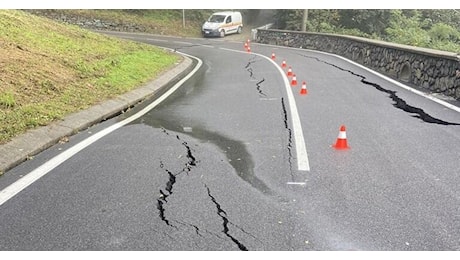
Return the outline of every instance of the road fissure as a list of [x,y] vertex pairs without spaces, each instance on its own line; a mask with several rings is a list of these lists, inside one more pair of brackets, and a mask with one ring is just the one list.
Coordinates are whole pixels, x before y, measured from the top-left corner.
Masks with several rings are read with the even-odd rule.
[[221,206],[217,201],[215,197],[211,194],[209,187],[205,185],[206,188],[209,196],[216,207],[217,209],[217,214],[222,218],[223,222],[223,228],[222,232],[234,242],[238,247],[241,251],[248,251],[247,247],[245,246],[238,240],[229,233],[229,229],[228,224],[231,223],[227,217],[227,213],[223,210]]
[[[260,61],[255,59],[256,57],[257,56],[253,56],[248,62],[245,68],[249,73],[249,77],[254,80],[259,80],[254,76],[254,72],[251,66],[254,63]],[[263,78],[257,82],[256,85],[256,89],[258,92],[260,96],[266,97],[267,95],[262,91],[261,86],[262,83],[265,82],[265,78]]]
[[[165,186],[165,191],[162,189],[160,189],[160,196],[157,200],[157,208],[159,212],[160,219],[168,225],[174,227],[166,217],[165,214],[166,208],[165,210],[165,205],[168,201],[167,202],[167,198],[173,194],[173,188],[178,176],[183,173],[189,173],[193,167],[197,165],[197,160],[193,155],[190,147],[187,142],[181,140],[179,136],[180,135],[176,135],[176,139],[180,141],[182,145],[186,148],[186,156],[188,160],[183,168],[178,173],[174,174],[169,170],[165,168],[165,164],[160,160],[160,168],[165,170],[168,175],[168,180]],[[169,136],[170,134],[165,130],[167,129],[162,128],[162,132]]]
[[424,122],[429,123],[444,125],[460,125],[460,123],[454,123],[445,121],[434,117],[425,112],[423,109],[409,105],[406,101],[398,96],[396,91],[389,90],[384,88],[378,84],[368,81],[365,76],[356,73],[350,70],[341,67],[331,63],[321,60],[315,57],[299,54],[302,56],[308,58],[314,59],[318,61],[334,67],[338,69],[349,73],[357,77],[361,78],[361,82],[366,85],[370,85],[376,89],[389,95],[389,98],[394,101],[393,106],[399,109],[411,114],[416,114],[411,117],[418,118]]
[[281,102],[283,115],[284,126],[288,133],[288,141],[287,145],[288,155],[288,160],[291,177],[294,178],[292,168],[292,160],[293,156],[292,151],[293,144],[292,135],[292,130],[289,126],[288,121],[288,115],[286,107],[284,100],[284,98],[281,98]]

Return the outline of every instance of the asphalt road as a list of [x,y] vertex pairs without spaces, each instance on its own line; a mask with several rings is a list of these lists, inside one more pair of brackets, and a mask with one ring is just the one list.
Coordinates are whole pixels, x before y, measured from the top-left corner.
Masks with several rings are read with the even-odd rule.
[[[312,51],[251,44],[251,53],[247,53],[240,38],[229,36],[224,39],[188,39],[136,34],[117,34],[117,36],[170,48],[199,58],[202,62],[196,73],[165,100],[141,117],[111,132],[71,157],[0,206],[0,250],[300,250],[460,250],[460,125],[460,112],[416,94],[372,72],[338,57]],[[104,122],[70,138],[68,143],[56,145],[8,172],[0,180],[0,190],[77,143],[125,120],[148,106],[147,102],[120,116]],[[347,142],[351,149],[339,150],[333,148],[342,125],[346,126]],[[291,87],[280,65],[284,59],[296,75],[298,85]],[[300,95],[300,87],[304,80],[309,94]],[[277,54],[274,61],[270,59],[272,53]]]

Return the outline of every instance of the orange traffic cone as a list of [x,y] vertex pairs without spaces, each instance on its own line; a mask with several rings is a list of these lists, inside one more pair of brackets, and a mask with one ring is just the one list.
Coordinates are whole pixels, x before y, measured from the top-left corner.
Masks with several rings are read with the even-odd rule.
[[244,44],[244,47],[247,51],[248,45],[248,43],[246,41]]
[[340,128],[339,134],[337,138],[336,143],[333,147],[336,149],[348,149],[350,148],[347,143],[346,130],[344,125],[343,124]]
[[271,55],[272,60],[275,60],[276,56],[275,58],[275,53],[272,53],[272,57]]
[[306,83],[307,82],[303,81],[302,86],[300,92],[301,95],[306,95],[308,92],[306,87]]
[[293,68],[289,67],[287,74],[288,77],[292,76],[292,69]]
[[297,84],[296,76],[294,73],[293,75],[291,83],[291,86],[296,86]]
[[286,67],[286,62],[284,59],[281,66],[283,67],[281,68],[284,68]]
[[248,46],[247,48],[247,52],[250,53],[251,52],[251,48]]

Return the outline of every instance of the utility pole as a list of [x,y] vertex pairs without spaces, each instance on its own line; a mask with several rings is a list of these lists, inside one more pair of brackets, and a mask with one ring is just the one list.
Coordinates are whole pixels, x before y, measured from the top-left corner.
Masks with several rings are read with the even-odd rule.
[[304,9],[302,21],[302,24],[301,31],[304,31],[305,33],[307,24],[308,16],[308,9]]

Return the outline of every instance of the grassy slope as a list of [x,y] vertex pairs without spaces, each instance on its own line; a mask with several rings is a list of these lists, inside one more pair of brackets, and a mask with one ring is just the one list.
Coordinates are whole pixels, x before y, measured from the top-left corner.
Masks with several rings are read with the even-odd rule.
[[61,118],[70,113],[77,111],[135,88],[152,79],[175,64],[181,58],[154,47],[111,38],[80,29],[74,26],[67,26],[19,11],[9,10],[0,10],[0,144],[5,143],[13,137],[37,126],[44,125]]

